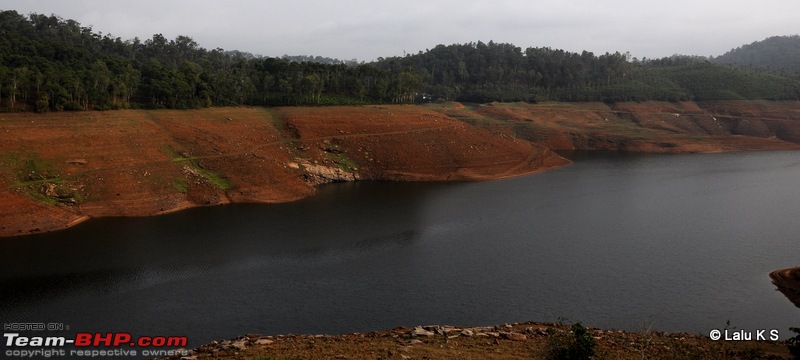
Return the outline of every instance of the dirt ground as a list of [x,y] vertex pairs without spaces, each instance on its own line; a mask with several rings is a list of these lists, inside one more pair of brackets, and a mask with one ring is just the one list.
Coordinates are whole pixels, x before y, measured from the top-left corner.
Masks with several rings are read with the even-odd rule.
[[274,203],[290,201],[312,195],[316,185],[324,182],[363,179],[386,180],[485,180],[522,175],[566,165],[568,161],[545,148],[510,136],[497,135],[421,107],[411,106],[364,106],[359,107],[279,108],[217,108],[197,110],[126,110],[99,112],[25,113],[0,113],[0,194],[5,200],[0,206],[0,236],[12,236],[61,229],[93,217],[110,216],[151,216],[193,207],[240,202]]
[[699,153],[758,150],[800,150],[800,102],[744,101],[726,101],[722,102],[653,102],[608,104],[600,103],[497,103],[466,106],[450,103],[430,105],[432,109],[469,123],[499,131],[503,130],[520,138],[529,140],[554,150],[593,150],[662,153]]
[[[333,336],[327,335],[287,335],[267,336],[252,334],[235,339],[219,341],[192,350],[183,359],[428,359],[551,359],[575,342],[570,326],[558,324],[525,323],[483,327],[471,327],[426,326],[413,329],[399,328],[387,331]],[[588,334],[595,342],[593,349],[594,359],[790,359],[788,349],[784,342],[760,341],[733,342],[729,341],[711,341],[708,337],[695,334],[644,331],[637,333],[610,330],[588,329]]]
[[300,108],[281,108],[277,110],[282,116],[284,129],[301,140],[304,147],[299,150],[300,156],[320,160],[327,165],[335,161],[331,154],[343,153],[354,163],[363,177],[371,179],[392,180],[488,180],[520,175],[562,166],[568,163],[544,147],[510,136],[492,133],[488,130],[469,125],[440,113],[416,106],[372,106],[366,107]]
[[698,103],[691,102],[595,103],[506,103],[478,104],[442,103],[419,106],[408,105],[260,108],[215,108],[196,110],[125,110],[98,112],[22,113],[0,113],[0,195],[5,199],[0,206],[0,238],[61,229],[96,216],[150,216],[195,207],[240,202],[273,203],[291,201],[315,194],[315,185],[333,181],[378,180],[433,181],[460,180],[488,180],[529,174],[570,164],[551,150],[596,150],[665,153],[679,153],[800,149],[800,102],[729,101]]
[[[241,202],[286,202],[313,195],[317,184],[333,181],[373,180],[487,180],[523,175],[569,165],[569,161],[550,150],[600,150],[671,153],[800,149],[800,102],[734,101],[701,103],[514,103],[477,105],[456,103],[346,107],[222,108],[195,110],[125,110],[102,112],[0,113],[0,224],[0,237],[59,230],[96,216],[152,216],[192,207]],[[264,336],[254,335],[210,344],[195,351],[189,358],[416,359],[546,358],[567,331],[555,324],[528,323],[485,328],[483,335],[460,335],[428,327],[419,331],[433,331],[433,336],[413,334],[419,329],[398,329],[365,334]],[[591,329],[599,358],[728,359],[788,358],[785,344],[772,342],[712,342],[706,336],[650,332],[636,333]]]

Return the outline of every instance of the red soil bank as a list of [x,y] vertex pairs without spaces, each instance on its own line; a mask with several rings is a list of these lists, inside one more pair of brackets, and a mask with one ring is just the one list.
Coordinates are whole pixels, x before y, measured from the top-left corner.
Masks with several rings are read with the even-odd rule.
[[295,200],[314,194],[314,184],[336,180],[368,179],[391,180],[485,180],[521,175],[565,165],[569,162],[541,146],[506,136],[499,136],[424,108],[412,106],[367,106],[323,108],[221,108],[183,111],[171,110],[152,111],[134,110],[38,114],[20,113],[0,115],[0,198],[0,237],[61,229],[92,217],[109,216],[148,216],[199,206],[239,202],[275,203]]

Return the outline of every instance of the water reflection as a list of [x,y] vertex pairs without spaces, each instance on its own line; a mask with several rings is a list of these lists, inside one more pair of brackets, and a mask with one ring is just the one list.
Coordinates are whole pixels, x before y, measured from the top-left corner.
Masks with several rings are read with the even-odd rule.
[[420,202],[429,190],[441,185],[420,183],[415,186],[399,186],[395,183],[350,183],[327,186],[315,197],[293,203],[269,205],[239,204],[225,206],[214,209],[194,209],[163,216],[137,219],[121,218],[96,219],[61,232],[3,239],[3,250],[0,254],[0,286],[3,290],[0,308],[10,309],[17,305],[48,301],[72,294],[97,294],[120,293],[222,272],[241,271],[260,271],[300,263],[317,265],[344,262],[413,245],[419,234],[419,216]]
[[777,270],[769,274],[774,285],[776,285],[778,291],[782,293],[796,306],[800,308],[800,267],[778,270]]
[[125,331],[135,334],[187,334],[192,345],[248,333],[341,333],[434,323],[459,325],[488,324],[529,320],[552,321],[562,317],[597,327],[636,330],[642,319],[652,319],[657,330],[705,332],[730,320],[739,328],[786,328],[795,325],[796,310],[762,276],[780,265],[798,260],[800,193],[795,183],[800,174],[796,153],[747,153],[739,154],[676,156],[597,156],[554,171],[518,178],[476,183],[349,183],[324,187],[316,197],[293,203],[270,205],[236,205],[199,209],[153,218],[96,220],[63,232],[4,240],[0,260],[0,318],[5,322],[62,322],[82,331]]

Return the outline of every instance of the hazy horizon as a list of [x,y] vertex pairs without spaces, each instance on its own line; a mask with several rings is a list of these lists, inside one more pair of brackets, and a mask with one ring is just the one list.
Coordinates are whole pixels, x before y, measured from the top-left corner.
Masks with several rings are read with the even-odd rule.
[[732,49],[773,36],[793,35],[800,32],[794,14],[800,12],[800,1],[766,0],[759,8],[740,0],[703,2],[679,0],[668,3],[628,2],[617,0],[593,1],[579,0],[568,3],[505,1],[488,3],[477,1],[441,1],[430,3],[413,0],[374,3],[366,0],[345,0],[333,3],[311,0],[261,2],[250,0],[228,4],[206,1],[182,1],[160,2],[145,0],[134,3],[86,0],[63,2],[56,1],[18,2],[0,0],[0,10],[15,10],[23,14],[37,13],[75,20],[97,32],[128,40],[137,37],[143,41],[159,33],[170,39],[182,35],[189,36],[206,49],[220,48],[273,57],[285,55],[313,55],[347,60],[372,61],[379,57],[401,56],[406,53],[414,54],[437,46],[481,41],[513,44],[520,47],[548,47],[575,52],[588,51],[600,54],[607,52],[629,52],[634,57],[660,58],[676,54],[706,56],[719,56]]

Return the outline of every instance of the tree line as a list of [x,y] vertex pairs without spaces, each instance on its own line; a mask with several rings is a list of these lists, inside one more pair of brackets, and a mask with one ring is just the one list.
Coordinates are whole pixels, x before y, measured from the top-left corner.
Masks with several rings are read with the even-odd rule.
[[800,82],[797,77],[715,64],[704,58],[675,56],[668,58],[639,60],[618,52],[596,55],[590,52],[575,53],[549,48],[521,48],[511,44],[490,42],[444,45],[412,55],[384,58],[368,63],[309,56],[260,57],[245,52],[203,48],[186,35],[171,40],[158,33],[143,41],[139,39],[125,40],[95,31],[72,20],[38,14],[22,15],[14,11],[1,11],[0,16],[0,111],[25,111],[101,110],[127,108],[196,108],[216,106],[263,105],[332,105],[454,100],[470,102],[508,101],[608,101],[754,99],[800,99]]

